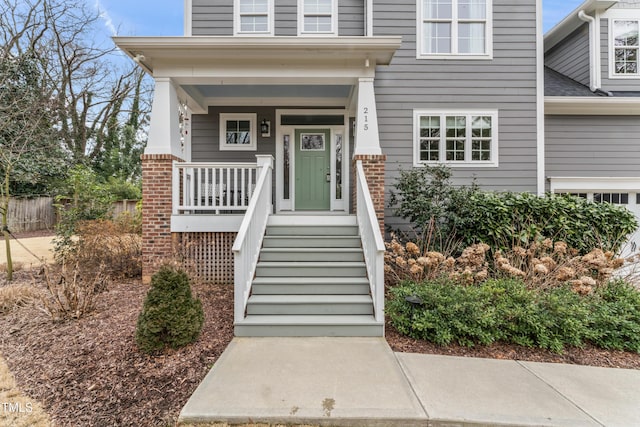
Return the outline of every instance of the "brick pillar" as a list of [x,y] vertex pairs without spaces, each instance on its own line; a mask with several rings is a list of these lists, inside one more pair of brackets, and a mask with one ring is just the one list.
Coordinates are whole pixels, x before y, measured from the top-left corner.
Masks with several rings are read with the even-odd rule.
[[356,163],[359,159],[362,161],[364,173],[366,177],[367,183],[376,214],[380,227],[381,232],[384,238],[385,232],[384,219],[385,197],[385,169],[386,155],[354,155],[353,160],[353,178],[354,186],[353,203],[354,211],[357,207],[357,201],[355,185],[356,181],[356,172],[357,174]]
[[173,248],[172,235],[170,227],[172,211],[172,182],[173,160],[183,161],[172,154],[145,154],[141,155],[142,163],[142,274],[144,283],[148,283],[162,261],[170,261],[173,257]]

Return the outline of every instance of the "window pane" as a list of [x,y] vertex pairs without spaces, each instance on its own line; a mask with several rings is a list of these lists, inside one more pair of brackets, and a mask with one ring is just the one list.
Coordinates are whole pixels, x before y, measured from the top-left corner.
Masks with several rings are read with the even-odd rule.
[[621,20],[615,20],[613,29],[614,35],[614,42],[615,46],[639,46],[638,33],[639,35],[639,21]]
[[440,141],[440,116],[420,116],[420,160],[423,161],[438,161],[440,157],[439,153]]
[[451,53],[451,23],[432,23],[428,22],[424,24],[424,43],[425,53],[433,54],[442,53]]
[[268,0],[240,0],[240,13],[261,13],[266,14],[268,11]]
[[250,122],[242,120],[230,120],[226,122],[226,140],[227,144],[250,144]]
[[331,32],[331,16],[306,16],[304,19],[304,32]]
[[241,32],[268,32],[268,21],[267,16],[241,16]]
[[429,20],[432,19],[452,19],[452,0],[423,0],[423,19]]
[[332,9],[331,11],[332,0],[304,0],[304,14],[332,14]]
[[343,136],[340,134],[336,134],[335,139],[336,137],[336,160],[335,169],[336,179],[335,197],[338,201],[342,199],[342,161],[343,153],[342,149],[343,141]]
[[485,54],[485,23],[460,23],[458,28],[459,30],[458,45],[459,53],[464,54]]
[[460,19],[486,19],[486,0],[459,0],[458,7],[458,15]]
[[283,150],[284,154],[283,175],[284,180],[283,187],[283,197],[286,201],[290,199],[290,135],[283,135]]

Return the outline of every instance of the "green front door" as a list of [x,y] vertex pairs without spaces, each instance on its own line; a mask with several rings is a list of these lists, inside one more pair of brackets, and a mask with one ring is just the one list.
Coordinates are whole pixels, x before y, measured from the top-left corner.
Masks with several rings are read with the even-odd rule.
[[295,135],[295,210],[330,210],[330,143],[331,131],[327,129],[312,129],[310,130],[296,130]]

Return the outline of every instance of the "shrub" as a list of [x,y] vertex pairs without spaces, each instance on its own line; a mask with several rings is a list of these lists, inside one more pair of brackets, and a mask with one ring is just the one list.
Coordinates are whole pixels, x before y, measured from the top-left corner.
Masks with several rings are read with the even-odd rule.
[[136,341],[140,349],[144,352],[150,354],[158,352],[166,347],[177,348],[184,346],[196,340],[201,330],[204,318],[201,302],[192,296],[189,279],[185,272],[166,265],[152,276],[151,287],[145,299],[143,309],[138,318],[136,333]]
[[477,191],[469,194],[467,202],[450,206],[455,211],[449,216],[464,219],[453,224],[456,233],[465,245],[481,242],[487,243],[493,248],[502,248],[529,243],[546,238],[565,242],[571,248],[575,248],[583,255],[596,248],[617,252],[625,241],[626,237],[636,229],[638,225],[633,214],[623,207],[607,203],[594,203],[581,198],[568,195],[548,195],[541,197],[527,193],[497,193]]
[[47,293],[41,298],[45,311],[55,320],[78,319],[82,317],[93,310],[95,306],[95,299],[98,294],[106,289],[106,279],[101,269],[94,271],[81,271],[77,262],[70,267],[64,263],[59,267],[44,267],[44,281]]
[[640,291],[633,286],[621,280],[615,280],[596,290],[592,298],[591,332],[589,339],[597,346],[609,349],[624,350],[640,353]]
[[[444,346],[453,342],[463,345],[488,344],[498,340],[549,349],[560,353],[566,345],[581,346],[589,333],[589,302],[565,287],[544,291],[528,290],[522,281],[511,279],[489,280],[477,286],[458,286],[446,278],[419,284],[406,282],[390,290],[391,297],[387,304],[387,312],[393,325],[399,332],[417,339],[424,339]],[[404,299],[409,296],[417,296],[423,304],[415,306]]]
[[76,236],[66,249],[63,259],[68,262],[78,263],[81,269],[91,271],[100,268],[112,278],[129,278],[140,277],[142,272],[141,258],[142,254],[142,244],[141,237],[138,233],[138,225],[130,215],[125,215],[114,221],[110,220],[81,221],[76,226]]

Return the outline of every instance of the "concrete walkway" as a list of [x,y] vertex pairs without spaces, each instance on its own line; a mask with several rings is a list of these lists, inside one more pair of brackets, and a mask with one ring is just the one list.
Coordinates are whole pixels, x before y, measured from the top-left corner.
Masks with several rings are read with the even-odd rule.
[[393,353],[383,338],[235,338],[182,410],[178,423],[225,422],[231,423],[282,423],[330,426],[556,426],[640,426],[640,371],[567,365],[400,353]]

